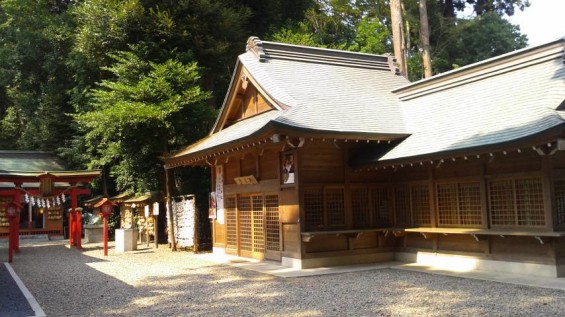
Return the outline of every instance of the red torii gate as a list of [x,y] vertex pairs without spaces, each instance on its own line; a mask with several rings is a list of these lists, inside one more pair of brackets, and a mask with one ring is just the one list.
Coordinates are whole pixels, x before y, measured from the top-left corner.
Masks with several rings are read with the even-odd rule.
[[[62,194],[66,194],[70,195],[71,210],[69,216],[69,243],[71,247],[74,246],[78,249],[81,249],[82,224],[81,213],[77,211],[78,199],[78,195],[90,195],[90,190],[78,187],[79,183],[85,184],[89,183],[101,174],[101,170],[92,170],[90,171],[68,171],[46,172],[20,172],[0,171],[0,183],[12,183],[14,188],[6,189],[0,189],[0,196],[11,196],[13,202],[21,203],[22,195],[24,193],[36,196],[57,196]],[[17,222],[15,226],[10,226],[10,238],[14,239],[13,251],[19,252],[19,216],[14,220]],[[25,183],[39,183],[39,189],[25,189],[21,187]],[[68,187],[64,189],[54,187],[54,182],[69,183]],[[21,210],[17,210],[18,216]]]

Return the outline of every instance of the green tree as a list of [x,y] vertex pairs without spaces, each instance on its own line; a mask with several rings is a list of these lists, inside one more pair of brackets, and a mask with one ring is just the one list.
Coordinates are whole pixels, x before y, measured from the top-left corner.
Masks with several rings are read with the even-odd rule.
[[65,64],[65,58],[71,46],[72,20],[64,5],[54,7],[52,1],[44,0],[1,0],[0,5],[0,97],[0,128],[3,132],[0,136],[0,144],[3,148],[18,149],[52,150],[72,134],[68,128],[71,121],[65,114],[69,109],[66,91],[71,85],[69,71]]
[[[527,36],[520,33],[519,27],[512,24],[495,13],[491,12],[470,20],[461,20],[451,36],[453,38],[451,42],[452,44],[447,52],[449,57],[447,68],[462,66],[483,60],[525,47],[527,46]],[[442,61],[438,60],[438,64]]]
[[441,10],[442,16],[448,18],[455,18],[457,11],[461,12],[466,8],[468,4],[472,6],[473,10],[476,15],[481,15],[486,13],[493,12],[501,16],[506,14],[507,15],[512,16],[517,8],[522,11],[530,5],[529,0],[438,0]]
[[116,78],[104,80],[89,93],[89,111],[75,116],[80,128],[84,131],[87,149],[92,156],[88,167],[95,168],[109,165],[111,175],[116,181],[119,190],[141,192],[160,189],[162,184],[158,182],[162,175],[162,169],[158,156],[169,149],[192,142],[206,134],[215,117],[215,111],[204,103],[210,94],[201,90],[198,84],[200,77],[196,63],[184,64],[170,59],[162,63],[147,62],[130,52],[118,52],[109,56],[117,61],[113,66],[106,68]]

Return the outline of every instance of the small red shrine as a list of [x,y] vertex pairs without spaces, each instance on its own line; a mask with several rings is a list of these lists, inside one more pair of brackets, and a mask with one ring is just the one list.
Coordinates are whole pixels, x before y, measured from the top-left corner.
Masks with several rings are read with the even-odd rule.
[[[10,236],[44,234],[51,236],[63,235],[67,221],[70,245],[80,249],[82,232],[81,217],[78,206],[78,196],[83,195],[89,195],[90,191],[84,186],[91,182],[100,175],[101,171],[97,170],[77,171],[67,171],[60,160],[50,153],[31,151],[0,151],[0,237]],[[11,226],[8,218],[6,206],[11,203],[15,203],[19,206],[15,220],[15,225]],[[18,239],[15,239],[14,251],[19,251]],[[64,214],[67,208],[69,214]]]

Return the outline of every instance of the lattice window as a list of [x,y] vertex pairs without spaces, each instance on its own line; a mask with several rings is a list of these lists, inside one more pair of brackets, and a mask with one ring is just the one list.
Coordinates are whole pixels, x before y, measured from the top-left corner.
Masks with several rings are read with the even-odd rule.
[[408,186],[400,186],[395,188],[394,192],[395,194],[394,200],[395,204],[395,224],[401,226],[406,226],[412,224],[410,210],[410,191]]
[[497,180],[489,182],[489,196],[490,200],[491,222],[493,226],[497,225],[501,226],[516,225],[516,219],[514,201],[514,195],[513,180]]
[[371,226],[370,204],[369,189],[367,188],[354,188],[351,190],[352,202],[352,208],[353,226],[357,228],[366,228]]
[[328,188],[325,192],[326,212],[327,218],[327,222],[328,226],[345,226],[345,219],[344,196],[344,190],[341,188]]
[[545,226],[545,219],[542,182],[540,178],[529,178],[527,179],[518,179],[515,181],[516,197],[517,219],[519,226]]
[[266,195],[265,198],[266,224],[266,249],[270,251],[280,251],[280,236],[279,213],[279,208],[278,195]]
[[389,196],[387,188],[372,188],[371,191],[372,202],[373,206],[375,223],[379,227],[384,227],[389,226],[392,224],[390,212]]
[[526,178],[524,179],[492,180],[489,184],[489,198],[491,217],[491,225],[496,226],[545,226],[545,217],[543,199],[543,190],[540,178]]
[[457,183],[453,183],[451,184],[437,184],[437,198],[438,220],[439,225],[456,225],[459,223],[458,218]]
[[226,197],[225,201],[226,219],[226,248],[231,249],[237,249],[237,219],[236,198],[234,197]]
[[253,219],[252,223],[253,227],[253,252],[265,253],[264,223],[263,204],[263,199],[262,195],[252,195],[252,214]]
[[480,185],[479,181],[474,183],[465,183],[459,184],[458,192],[459,204],[459,224],[463,226],[478,226],[482,225],[481,192]]
[[472,226],[479,226],[482,224],[481,205],[481,194],[479,182],[471,182],[469,183],[458,183],[438,184],[436,193],[437,197],[438,221],[439,225]]
[[430,225],[431,223],[429,196],[430,194],[428,185],[412,185],[411,188],[411,202],[412,212],[414,220],[414,225]]
[[251,196],[239,196],[238,199],[239,221],[239,230],[240,246],[240,250],[249,251],[253,251],[252,238],[252,213]]
[[305,223],[307,230],[316,230],[324,226],[324,211],[323,192],[323,188],[316,188],[312,187],[310,188],[305,188],[304,193]]
[[565,180],[555,180],[554,183],[554,197],[555,201],[554,205],[556,216],[556,221],[558,226],[565,226]]

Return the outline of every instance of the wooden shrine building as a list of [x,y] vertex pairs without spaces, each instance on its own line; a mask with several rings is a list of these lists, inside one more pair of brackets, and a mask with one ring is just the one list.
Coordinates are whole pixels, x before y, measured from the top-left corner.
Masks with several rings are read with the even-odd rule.
[[78,211],[78,196],[91,194],[84,186],[100,175],[100,170],[78,171],[72,171],[66,170],[64,164],[51,153],[31,151],[0,151],[0,236],[8,236],[9,230],[5,205],[11,202],[17,202],[23,207],[16,218],[18,235],[28,235],[43,234],[59,236],[64,235],[64,222],[67,217],[64,206],[69,205],[68,221],[70,244],[81,249],[81,215]]
[[485,270],[518,272],[546,276],[565,276],[565,89],[564,40],[520,50],[413,83],[399,76],[392,57],[274,43],[250,37],[245,53],[239,56],[223,107],[209,136],[164,158],[166,169],[194,166],[210,166],[212,171],[214,207],[211,211],[214,251],[254,258],[279,260],[285,265],[303,268],[384,261],[394,259],[429,264],[454,264],[461,270]]

